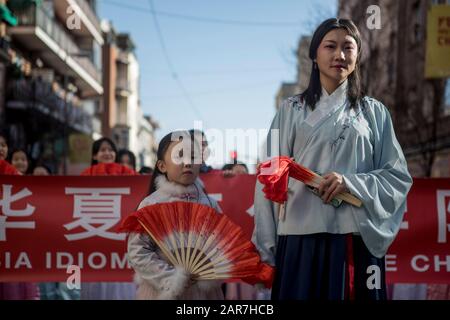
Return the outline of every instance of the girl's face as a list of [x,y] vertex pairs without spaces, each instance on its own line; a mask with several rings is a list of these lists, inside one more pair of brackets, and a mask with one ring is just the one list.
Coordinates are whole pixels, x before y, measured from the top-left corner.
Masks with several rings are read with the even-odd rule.
[[317,50],[317,57],[316,59],[320,74],[320,79],[322,84],[328,84],[328,87],[334,87],[334,89],[346,80],[351,73],[355,70],[358,52],[357,44],[354,38],[348,34],[346,30],[342,29],[334,29],[325,35]]
[[157,164],[158,168],[161,172],[166,174],[169,181],[175,182],[186,186],[194,183],[199,174],[201,164],[192,164],[193,161],[190,155],[185,156],[183,153],[182,142],[171,142],[164,156],[164,160],[159,160]]
[[98,163],[114,163],[115,161],[116,154],[110,144],[104,141],[100,146],[100,148],[98,152],[93,156],[93,159],[98,161]]
[[11,164],[21,173],[24,174],[27,172],[28,166],[28,162],[26,154],[22,151],[18,151],[13,153],[11,160]]
[[121,156],[120,163],[121,164],[131,169],[133,169],[132,162],[128,154],[124,154]]
[[0,136],[0,160],[5,160],[7,156],[8,152],[8,147],[5,139],[3,138],[5,137]]

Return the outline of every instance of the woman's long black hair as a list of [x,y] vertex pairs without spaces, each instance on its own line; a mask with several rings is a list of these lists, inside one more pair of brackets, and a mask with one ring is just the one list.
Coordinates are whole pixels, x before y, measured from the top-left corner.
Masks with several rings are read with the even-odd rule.
[[110,139],[106,137],[104,137],[94,141],[94,142],[92,146],[91,165],[95,165],[98,164],[98,161],[93,159],[94,155],[95,155],[98,153],[103,142],[105,142],[109,144],[115,153],[116,155],[116,159],[114,159],[114,163],[117,158],[117,149],[115,143]]
[[348,88],[347,95],[351,108],[355,108],[364,95],[361,84],[360,70],[361,42],[361,37],[358,29],[352,21],[348,19],[344,19],[330,18],[321,23],[314,33],[311,42],[309,50],[309,56],[313,63],[310,79],[308,87],[300,96],[311,109],[314,110],[316,104],[320,99],[322,92],[322,88],[320,80],[320,72],[316,62],[314,61],[317,57],[317,50],[325,35],[332,30],[337,29],[343,29],[347,31],[349,35],[355,39],[358,51],[355,70],[348,76]]

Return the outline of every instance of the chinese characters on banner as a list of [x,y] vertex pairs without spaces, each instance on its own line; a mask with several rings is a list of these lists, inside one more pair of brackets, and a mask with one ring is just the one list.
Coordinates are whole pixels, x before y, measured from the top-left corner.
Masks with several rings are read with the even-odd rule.
[[[135,210],[140,202],[147,195],[150,176],[78,177],[52,177],[0,176],[0,282],[11,281],[64,281],[67,277],[67,266],[74,265],[81,267],[81,281],[132,281],[132,271],[126,259],[126,234],[115,232],[122,218]],[[416,179],[409,195],[405,217],[398,235],[386,256],[387,282],[424,283],[450,283],[450,179]],[[224,213],[243,228],[246,235],[250,238],[253,230],[253,203],[255,176],[247,175],[225,178],[220,174],[208,174],[201,177],[210,196],[217,200]]]

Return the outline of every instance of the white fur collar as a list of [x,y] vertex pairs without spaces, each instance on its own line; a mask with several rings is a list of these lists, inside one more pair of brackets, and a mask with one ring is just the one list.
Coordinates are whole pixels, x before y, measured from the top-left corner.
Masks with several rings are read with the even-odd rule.
[[189,197],[187,198],[192,198],[199,199],[200,188],[195,185],[197,181],[193,184],[186,186],[179,184],[174,182],[168,181],[165,175],[159,175],[155,180],[156,186],[156,190],[160,193],[167,195],[169,197],[186,198],[187,194]]

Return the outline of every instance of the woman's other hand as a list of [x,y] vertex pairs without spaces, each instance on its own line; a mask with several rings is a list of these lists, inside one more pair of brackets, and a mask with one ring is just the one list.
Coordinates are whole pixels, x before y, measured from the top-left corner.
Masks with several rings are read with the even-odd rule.
[[331,172],[323,176],[323,179],[318,188],[319,194],[326,205],[337,195],[344,192],[348,192],[348,190],[341,174],[335,172]]

